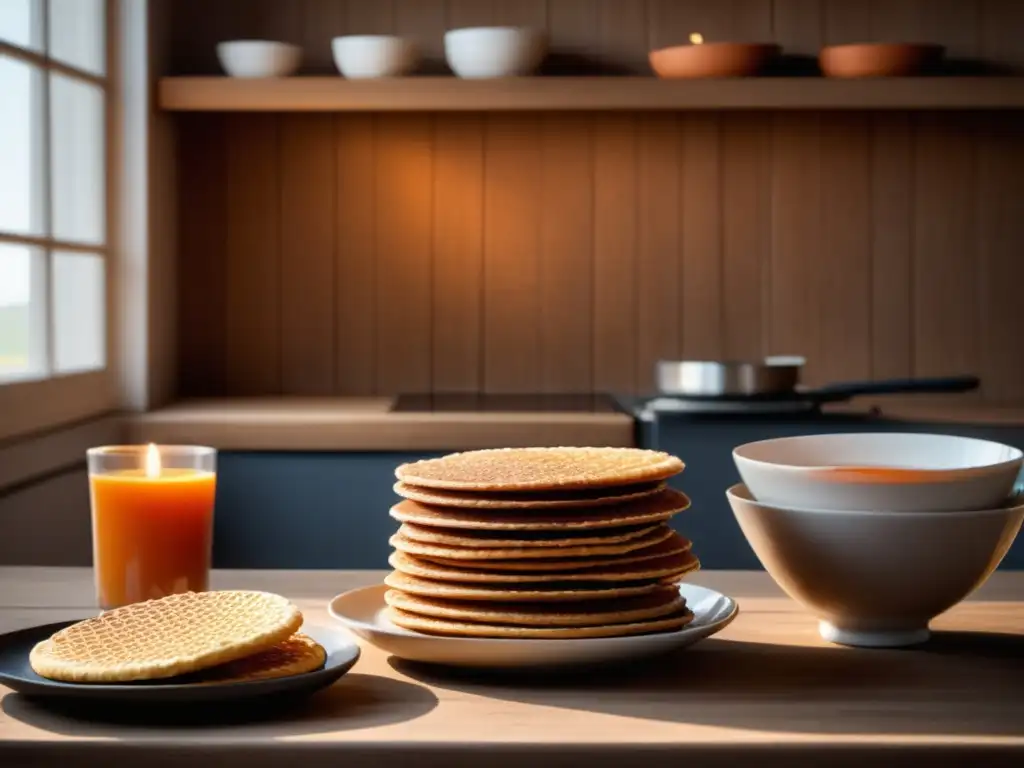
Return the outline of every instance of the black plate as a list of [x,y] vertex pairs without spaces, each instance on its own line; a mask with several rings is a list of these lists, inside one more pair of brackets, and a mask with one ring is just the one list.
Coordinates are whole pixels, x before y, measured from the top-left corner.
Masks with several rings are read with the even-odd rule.
[[275,679],[241,682],[192,684],[176,682],[147,681],[121,684],[69,683],[50,680],[36,675],[29,663],[29,652],[36,643],[49,637],[55,632],[77,622],[68,621],[34,627],[0,635],[0,682],[18,692],[30,696],[75,701],[118,702],[124,704],[184,704],[262,699],[269,697],[307,695],[332,684],[349,670],[359,658],[360,650],[342,631],[318,626],[303,627],[302,631],[322,645],[327,652],[327,661],[321,669],[306,673]]

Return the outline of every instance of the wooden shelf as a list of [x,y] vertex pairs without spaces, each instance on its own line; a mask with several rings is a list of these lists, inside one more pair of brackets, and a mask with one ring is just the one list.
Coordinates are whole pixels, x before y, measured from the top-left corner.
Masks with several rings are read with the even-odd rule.
[[493,80],[463,80],[452,77],[423,77],[354,81],[328,76],[252,80],[217,77],[167,77],[159,82],[159,105],[169,111],[500,111],[535,110],[913,109],[1024,109],[1024,77],[932,78],[906,78],[879,80],[832,80],[811,77],[673,81],[646,77],[542,77]]

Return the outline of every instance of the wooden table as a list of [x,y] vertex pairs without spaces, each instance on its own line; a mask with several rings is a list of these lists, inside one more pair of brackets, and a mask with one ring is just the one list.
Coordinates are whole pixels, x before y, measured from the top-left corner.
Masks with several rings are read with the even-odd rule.
[[[979,766],[1024,765],[1024,573],[998,573],[970,600],[935,621],[936,639],[918,650],[854,650],[825,645],[818,637],[815,623],[760,573],[702,572],[693,580],[726,592],[740,600],[741,615],[725,632],[689,650],[655,662],[598,674],[499,677],[431,670],[397,662],[368,645],[352,673],[296,710],[258,722],[213,721],[168,723],[143,713],[90,722],[50,711],[0,687],[0,765],[114,766],[139,763],[147,768],[269,765],[352,767],[565,766],[676,765],[680,766],[771,765],[852,766],[911,765],[914,759],[928,759],[932,765],[964,761]],[[0,568],[0,631],[88,615],[92,600],[91,572],[84,569]],[[381,580],[382,572],[227,572],[216,573],[215,586],[273,589],[294,598],[313,622],[326,622],[325,601],[335,593]]]

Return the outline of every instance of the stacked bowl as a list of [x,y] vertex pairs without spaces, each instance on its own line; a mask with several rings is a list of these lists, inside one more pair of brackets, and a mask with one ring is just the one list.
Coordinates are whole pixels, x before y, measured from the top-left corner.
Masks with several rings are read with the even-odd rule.
[[1008,551],[1024,521],[1024,493],[1014,489],[1022,466],[1022,452],[1015,447],[973,438],[928,434],[877,433],[803,436],[761,441],[736,447],[732,455],[743,481],[726,492],[740,527],[764,567],[781,588],[817,617],[822,638],[842,645],[888,647],[917,644],[929,638],[929,621],[964,599],[991,575]]

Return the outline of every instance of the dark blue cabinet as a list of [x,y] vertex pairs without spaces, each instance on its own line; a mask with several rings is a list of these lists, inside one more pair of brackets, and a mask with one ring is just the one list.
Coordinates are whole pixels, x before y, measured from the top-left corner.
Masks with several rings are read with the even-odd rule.
[[[358,569],[387,567],[388,539],[398,525],[387,512],[398,499],[392,490],[395,467],[402,463],[435,454],[371,453],[226,453],[220,456],[214,559],[217,567],[252,568]],[[723,492],[739,479],[731,458],[732,447],[746,442],[780,436],[829,432],[884,431],[938,432],[988,438],[1024,448],[1024,428],[925,424],[892,421],[836,418],[825,420],[661,420],[655,436],[649,424],[638,424],[639,444],[651,444],[682,457],[687,469],[672,483],[692,498],[692,508],[674,519],[674,527],[695,542],[695,551],[708,569],[747,569],[760,567],[734,520]],[[1003,568],[1024,568],[1024,543],[1018,541],[1003,563]]]

